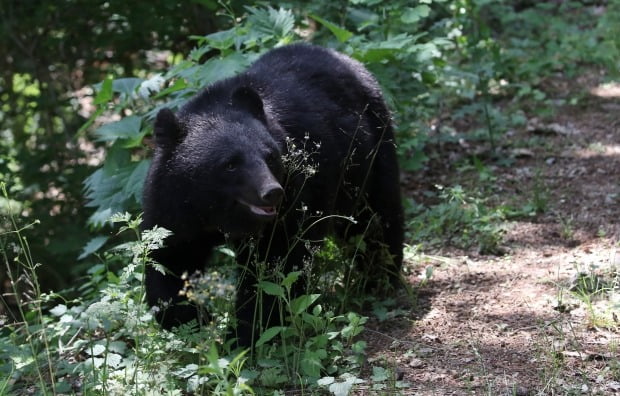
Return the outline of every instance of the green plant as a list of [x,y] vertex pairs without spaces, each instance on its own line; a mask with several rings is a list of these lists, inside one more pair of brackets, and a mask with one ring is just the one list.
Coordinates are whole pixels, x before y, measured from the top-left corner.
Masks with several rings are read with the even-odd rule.
[[516,219],[526,217],[533,217],[548,211],[549,207],[550,193],[548,188],[545,184],[540,170],[536,170],[533,182],[531,186],[531,193],[526,203],[516,208],[508,205],[503,206],[502,209],[507,219]]
[[572,216],[567,217],[561,216],[558,219],[561,227],[560,234],[561,238],[566,241],[570,241],[573,239],[575,231],[573,222],[575,221]]
[[[38,389],[44,394],[55,391],[57,385],[53,370],[52,357],[50,350],[51,341],[46,329],[46,319],[43,313],[43,304],[45,296],[42,295],[37,270],[39,264],[35,262],[31,253],[24,231],[39,223],[37,221],[22,227],[17,224],[15,209],[11,205],[5,183],[0,181],[0,191],[4,199],[8,203],[6,213],[13,230],[0,234],[0,253],[4,263],[8,279],[11,285],[11,292],[8,296],[14,301],[10,308],[16,311],[14,314],[16,319],[26,323],[20,328],[23,344],[12,349],[12,358],[8,364],[10,375],[14,375],[16,366],[25,365],[30,369],[38,384]],[[9,248],[15,252],[10,256],[15,258],[9,261]],[[51,382],[48,387],[45,378],[50,378]],[[13,236],[10,241],[6,236]]]
[[437,186],[439,193],[439,203],[428,208],[420,207],[414,208],[414,216],[408,226],[410,234],[412,240],[434,246],[444,243],[451,244],[458,247],[465,248],[476,246],[481,253],[500,253],[500,244],[502,240],[503,231],[502,224],[504,217],[502,210],[487,207],[483,199],[468,195],[460,185],[448,188]]
[[[144,269],[150,265],[157,265],[148,257],[151,251],[160,247],[169,233],[161,228],[139,232],[140,219],[124,214],[114,216],[110,221],[120,225],[119,233],[129,233],[133,238],[100,255],[102,262],[89,270],[89,279],[81,287],[64,293],[78,294],[78,298],[58,301],[60,295],[38,294],[39,308],[33,314],[20,310],[23,323],[10,325],[11,333],[0,333],[0,340],[10,348],[0,351],[0,373],[13,379],[4,386],[10,391],[19,393],[36,378],[38,389],[45,394],[67,393],[71,391],[102,394],[142,394],[146,392],[190,392],[198,394],[230,394],[265,393],[295,384],[305,389],[317,389],[330,376],[345,378],[343,384],[356,384],[346,378],[355,378],[363,362],[365,343],[356,339],[363,329],[366,318],[351,312],[339,315],[317,303],[320,294],[306,294],[292,298],[292,286],[301,279],[301,271],[280,275],[279,281],[261,280],[258,285],[259,290],[276,298],[283,311],[282,325],[264,329],[256,343],[252,358],[248,359],[248,350],[230,351],[230,342],[224,342],[233,323],[230,319],[232,287],[227,272],[231,253],[225,248],[221,249],[221,266],[201,276],[188,276],[185,292],[192,301],[207,306],[213,319],[210,323],[201,326],[191,323],[173,332],[161,331],[154,320],[152,311],[144,303]],[[41,301],[53,308],[44,310]],[[123,268],[117,272],[114,268],[120,263]]]

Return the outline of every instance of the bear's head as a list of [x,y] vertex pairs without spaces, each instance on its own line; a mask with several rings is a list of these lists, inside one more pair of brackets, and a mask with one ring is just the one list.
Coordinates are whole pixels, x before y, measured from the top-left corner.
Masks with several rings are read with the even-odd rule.
[[179,110],[176,115],[169,109],[161,109],[155,120],[154,133],[157,150],[156,156],[160,162],[160,177],[168,178],[168,185],[174,188],[169,194],[180,194],[186,207],[190,207],[205,230],[218,230],[233,236],[256,232],[264,223],[275,219],[284,194],[283,183],[284,172],[281,157],[283,150],[282,143],[274,137],[260,97],[252,88],[239,88],[225,100],[208,98],[209,92],[205,92],[200,100],[194,100]]

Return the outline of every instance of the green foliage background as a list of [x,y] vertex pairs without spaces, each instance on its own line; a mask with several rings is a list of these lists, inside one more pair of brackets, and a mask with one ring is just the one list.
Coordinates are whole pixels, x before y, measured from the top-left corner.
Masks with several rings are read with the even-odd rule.
[[[205,85],[243,70],[264,51],[276,46],[302,40],[337,49],[363,62],[377,77],[394,112],[402,171],[414,172],[441,158],[426,149],[431,145],[475,140],[488,146],[487,160],[506,166],[511,160],[498,154],[507,130],[524,125],[528,115],[546,116],[552,110],[542,83],[551,76],[574,77],[583,64],[605,69],[609,77],[617,76],[620,53],[620,1],[434,0],[376,0],[268,2],[196,0],[177,1],[155,0],[147,2],[84,0],[0,0],[0,180],[8,190],[0,198],[0,256],[7,265],[0,269],[0,288],[13,293],[7,285],[24,271],[39,291],[65,288],[87,272],[89,280],[77,292],[73,307],[53,308],[52,317],[42,312],[46,304],[53,307],[58,295],[33,300],[22,317],[33,329],[6,335],[17,341],[0,353],[18,363],[1,368],[19,384],[20,378],[38,376],[41,385],[49,374],[34,370],[40,360],[54,366],[47,340],[63,341],[68,329],[89,328],[88,337],[78,340],[75,351],[89,356],[93,366],[63,366],[49,377],[69,375],[78,367],[95,382],[112,373],[97,373],[92,367],[118,367],[96,359],[130,359],[149,357],[143,367],[131,366],[144,378],[143,386],[173,386],[147,383],[160,355],[174,350],[192,335],[148,337],[154,330],[147,311],[130,328],[123,322],[141,302],[140,271],[135,250],[123,255],[105,253],[105,248],[129,239],[115,234],[108,218],[117,212],[139,213],[142,183],[151,153],[150,139],[153,117],[162,106],[176,108]],[[442,189],[436,198],[441,202],[431,209],[410,201],[409,239],[411,243],[470,245],[479,242],[481,251],[495,252],[502,233],[496,225],[507,215],[500,210],[489,210],[482,199],[469,197],[458,187]],[[306,386],[334,367],[327,365],[346,355],[354,366],[363,348],[351,341],[364,320],[356,316],[334,316],[309,305],[297,314],[326,332],[308,340],[308,356],[299,357],[305,376],[301,382]],[[241,392],[248,391],[237,382],[245,357],[239,354],[224,365],[216,349],[197,342],[164,362],[177,382],[208,373],[213,380],[200,389]],[[272,360],[268,369],[254,374],[265,389],[277,389],[288,380]],[[343,394],[359,379],[323,377],[317,383],[336,394]],[[99,323],[96,310],[101,289],[114,310]],[[326,333],[342,340],[340,352],[324,348]],[[0,306],[0,315],[20,306],[20,300],[8,298]],[[263,341],[278,336],[284,339],[290,335],[282,328],[263,335]],[[484,162],[473,160],[481,178],[489,178]],[[66,391],[67,383],[51,390],[50,394]],[[0,378],[0,394],[11,386]],[[573,103],[580,98],[552,98]],[[49,334],[40,330],[54,322]],[[115,267],[126,266],[119,278]],[[187,357],[198,356],[199,366]],[[61,317],[72,325],[62,326]],[[15,233],[26,226],[27,233]]]

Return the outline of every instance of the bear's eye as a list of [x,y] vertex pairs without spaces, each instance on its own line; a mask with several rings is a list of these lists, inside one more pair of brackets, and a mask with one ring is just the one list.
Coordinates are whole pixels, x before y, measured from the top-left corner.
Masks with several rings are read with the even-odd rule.
[[237,170],[238,167],[241,161],[239,157],[237,156],[233,156],[233,157],[227,160],[223,165],[223,169],[229,172],[233,172],[233,171]]

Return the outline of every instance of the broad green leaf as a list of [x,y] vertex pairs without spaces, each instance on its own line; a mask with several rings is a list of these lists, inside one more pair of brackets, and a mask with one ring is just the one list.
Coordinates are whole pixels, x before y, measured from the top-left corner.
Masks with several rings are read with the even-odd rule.
[[154,98],[157,99],[167,96],[172,93],[179,91],[188,87],[187,83],[184,79],[180,78],[176,80],[175,80],[173,84],[167,88],[159,92]]
[[105,361],[106,359],[106,365],[110,367],[115,368],[119,367],[122,361],[122,356],[116,353],[109,352],[106,356]]
[[131,77],[129,78],[122,78],[113,80],[112,87],[113,91],[122,94],[129,95],[133,94],[144,80],[140,78]]
[[290,310],[293,315],[298,315],[304,311],[317,300],[320,296],[320,294],[312,294],[308,295],[303,295],[299,297],[292,300],[290,304]]
[[[189,69],[186,71],[181,73],[182,76],[199,86],[207,85],[225,78],[231,77],[246,69],[250,63],[247,57],[239,53],[234,53],[227,56],[209,59],[206,63],[197,68]],[[188,75],[189,72],[193,73]]]
[[78,260],[81,260],[86,257],[99,250],[107,241],[110,238],[106,236],[96,236],[89,241],[84,247],[81,253],[78,257]]
[[279,285],[272,282],[266,281],[260,281],[258,284],[259,288],[267,294],[270,295],[274,296],[283,297],[285,296],[284,291],[284,289]]
[[128,177],[124,187],[122,191],[124,195],[128,198],[133,198],[136,203],[141,203],[143,187],[150,164],[151,161],[148,158],[139,162],[131,164],[132,170]]
[[192,363],[187,365],[186,366],[179,369],[174,372],[174,375],[178,376],[182,378],[188,378],[196,374],[199,368],[200,367],[196,364]]
[[274,36],[278,38],[282,38],[290,34],[294,30],[295,19],[292,11],[283,8],[275,9],[271,7],[263,8],[245,7],[250,13],[248,21],[256,31],[268,36]]
[[353,383],[349,382],[334,382],[336,383],[332,383],[329,387],[329,391],[335,396],[348,396],[353,386]]
[[355,384],[363,383],[364,381],[350,374],[345,373],[339,377],[345,380],[344,382],[335,382],[330,385],[329,390],[336,396],[347,396]]
[[296,271],[289,273],[281,283],[285,288],[290,289],[291,285],[298,280],[299,276],[301,275],[301,271]]
[[232,28],[230,29],[221,31],[210,34],[204,37],[205,41],[213,48],[218,49],[222,51],[230,48],[234,45],[237,34],[237,28]]
[[407,7],[404,11],[401,16],[401,20],[403,23],[410,24],[415,23],[424,18],[428,17],[431,10],[429,6],[424,4],[416,7]]
[[88,224],[97,227],[101,227],[107,222],[109,218],[114,212],[114,210],[110,208],[98,208],[88,219]]
[[374,382],[379,382],[386,381],[389,377],[389,371],[382,367],[373,366],[371,380]]
[[55,316],[59,317],[63,315],[67,310],[67,309],[66,305],[62,304],[60,304],[54,307],[55,308],[50,309],[50,313]]
[[95,344],[86,348],[85,351],[89,356],[98,356],[102,354],[106,349],[104,345],[99,344]]
[[354,35],[353,33],[336,25],[335,24],[324,19],[319,16],[312,14],[307,15],[321,24],[331,31],[336,37],[340,42],[345,42]]
[[382,61],[386,59],[390,59],[401,51],[400,49],[388,48],[367,48],[362,51],[354,53],[354,57],[364,63],[373,63]]
[[262,345],[269,341],[279,334],[287,329],[287,327],[281,326],[275,326],[277,327],[272,327],[264,331],[259,338],[256,343],[257,347]]
[[131,162],[131,153],[116,142],[109,150],[104,166],[93,173],[84,182],[85,192],[84,194],[87,200],[86,206],[96,208],[96,212],[89,219],[89,224],[98,227],[106,223],[111,215],[118,212],[122,212],[137,206],[141,199],[143,182],[149,167],[149,159],[138,162]]
[[334,383],[335,379],[334,377],[329,376],[327,377],[323,377],[316,381],[319,386],[325,386]]
[[23,207],[23,203],[6,197],[0,196],[0,215],[8,216],[9,215],[16,215],[21,212]]
[[[55,394],[71,394],[72,392],[72,384],[66,381],[61,380],[57,382],[56,382],[54,390],[55,390]],[[4,388],[0,387],[0,389],[5,390]],[[0,384],[1,385],[5,386],[3,385],[5,384]]]
[[320,377],[321,371],[324,367],[321,363],[321,359],[326,357],[327,355],[326,351],[322,349],[311,351],[308,350],[304,351],[302,360],[301,361],[301,369],[304,375],[316,378]]
[[140,125],[141,127],[141,117],[133,115],[124,118],[118,121],[106,124],[97,129],[94,133],[97,137],[96,141],[113,141],[117,139],[128,139],[135,138],[141,134]]
[[125,342],[121,341],[111,341],[108,345],[108,350],[116,353],[121,354],[125,353],[126,349],[127,349],[127,345]]
[[94,86],[99,91],[95,97],[94,102],[95,105],[99,105],[108,103],[113,97],[113,85],[112,78],[108,77],[100,84]]

